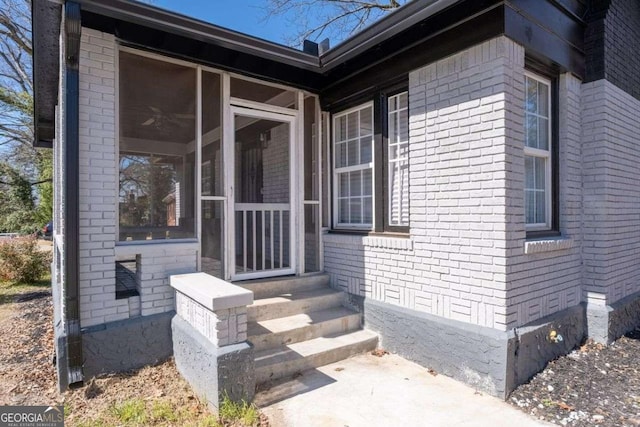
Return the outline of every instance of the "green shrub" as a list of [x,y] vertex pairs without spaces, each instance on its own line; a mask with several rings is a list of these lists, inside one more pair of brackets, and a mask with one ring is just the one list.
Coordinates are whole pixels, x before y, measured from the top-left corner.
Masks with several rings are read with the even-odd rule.
[[6,240],[0,240],[0,281],[15,283],[29,283],[34,282],[42,278],[50,270],[51,256],[51,252],[39,249],[36,239],[31,237]]

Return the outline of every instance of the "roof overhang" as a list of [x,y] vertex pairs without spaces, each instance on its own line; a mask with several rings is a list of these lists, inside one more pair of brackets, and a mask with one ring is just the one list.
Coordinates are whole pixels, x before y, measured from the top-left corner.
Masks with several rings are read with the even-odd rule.
[[316,56],[279,44],[228,29],[193,18],[146,4],[127,0],[76,0],[81,6],[83,12],[89,12],[94,14],[140,25],[149,28],[157,29],[214,45],[223,47],[255,56],[276,61],[304,69],[319,72],[319,60]]
[[[75,0],[81,5],[83,26],[115,34],[120,43],[267,80],[285,84],[326,95],[326,106],[335,104],[337,98],[366,92],[382,78],[389,79],[392,73],[405,78],[409,70],[486,39],[504,34],[523,44],[531,52],[537,52],[580,76],[583,67],[581,46],[583,0],[430,0],[414,0],[348,39],[318,56],[265,40],[247,35],[147,4],[129,0]],[[37,144],[45,145],[53,139],[56,98],[58,88],[60,12],[62,0],[33,0],[34,76],[36,92],[36,109],[35,113]]]
[[32,1],[33,72],[34,88],[34,125],[35,137],[34,146],[51,148],[55,133],[55,108],[57,103],[60,63],[60,50],[59,46],[61,17],[61,6],[60,2],[44,1]]

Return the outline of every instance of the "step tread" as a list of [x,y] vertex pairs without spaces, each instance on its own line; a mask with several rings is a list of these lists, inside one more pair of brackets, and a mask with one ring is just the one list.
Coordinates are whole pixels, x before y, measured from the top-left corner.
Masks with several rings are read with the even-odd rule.
[[236,282],[237,285],[245,289],[250,290],[254,293],[254,299],[261,299],[273,297],[294,292],[329,287],[330,279],[329,275],[322,273],[304,276],[288,276],[239,282]]
[[302,276],[280,276],[269,278],[258,279],[254,279],[242,281],[236,281],[231,283],[240,286],[249,288],[254,285],[267,284],[277,282],[298,281],[302,282],[307,281],[314,281],[320,279],[328,279],[329,275],[325,273],[318,273]]
[[367,341],[373,340],[377,340],[377,334],[367,330],[358,330],[358,331],[317,338],[261,351],[255,354],[255,358],[256,368],[265,367],[270,365],[309,357]]
[[336,307],[307,313],[303,313],[284,317],[254,322],[249,322],[247,326],[247,333],[249,338],[262,335],[269,333],[274,334],[286,332],[324,322],[351,316],[359,316],[359,313],[343,307]]
[[249,307],[265,306],[266,305],[284,303],[294,301],[298,301],[311,298],[318,298],[342,293],[341,292],[327,287],[315,289],[298,291],[291,293],[282,294],[274,297],[264,298],[254,300],[253,304],[248,306]]

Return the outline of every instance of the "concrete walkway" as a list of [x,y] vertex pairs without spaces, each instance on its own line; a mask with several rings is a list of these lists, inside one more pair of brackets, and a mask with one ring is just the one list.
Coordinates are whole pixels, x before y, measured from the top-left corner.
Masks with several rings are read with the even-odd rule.
[[433,376],[425,369],[394,355],[386,355],[381,358],[366,354],[306,372],[293,381],[277,385],[256,395],[256,402],[269,418],[273,427],[299,427],[349,427],[396,426],[403,427],[426,426],[488,426],[492,427],[509,426],[528,427],[549,425],[534,419],[496,398],[476,393],[474,389],[442,375]]

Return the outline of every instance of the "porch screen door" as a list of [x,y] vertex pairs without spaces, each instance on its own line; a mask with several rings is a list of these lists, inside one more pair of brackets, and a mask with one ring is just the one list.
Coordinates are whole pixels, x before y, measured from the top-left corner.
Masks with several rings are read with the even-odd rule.
[[289,274],[295,273],[294,227],[296,223],[292,208],[295,204],[295,195],[292,190],[295,165],[292,161],[292,145],[295,123],[293,116],[237,107],[232,107],[234,164],[228,165],[232,171],[231,206],[229,225],[232,249],[228,258],[232,281]]

